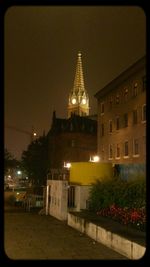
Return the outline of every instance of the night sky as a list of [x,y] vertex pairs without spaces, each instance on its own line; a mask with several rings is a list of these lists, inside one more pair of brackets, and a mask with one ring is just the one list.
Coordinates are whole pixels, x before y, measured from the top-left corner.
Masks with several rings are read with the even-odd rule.
[[[5,146],[15,157],[19,159],[23,150],[27,149],[27,146],[30,142],[30,135],[24,133],[23,131],[31,132],[33,126],[38,135],[42,135],[44,130],[46,134],[50,129],[53,110],[56,109],[56,116],[62,118],[67,118],[67,113],[68,97],[73,85],[77,60],[77,53],[81,50],[85,85],[87,91],[90,99],[90,114],[95,114],[97,111],[97,102],[94,95],[108,83],[143,56],[146,54],[146,18],[144,12],[141,8],[134,6],[111,7],[107,6],[45,6],[34,7],[26,6],[22,7],[16,6],[8,9],[5,15],[4,27],[4,92]],[[13,125],[14,129],[6,128]],[[15,128],[21,129],[19,133]]]

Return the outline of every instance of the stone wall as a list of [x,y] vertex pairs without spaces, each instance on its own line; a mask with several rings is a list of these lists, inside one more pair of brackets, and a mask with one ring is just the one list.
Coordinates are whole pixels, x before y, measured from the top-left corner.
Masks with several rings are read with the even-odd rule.
[[51,195],[49,195],[48,214],[49,214],[55,217],[60,220],[66,220],[67,218],[67,213],[68,205],[67,207],[68,195],[68,182],[66,181],[52,180],[48,180],[46,184],[50,186],[49,194]]

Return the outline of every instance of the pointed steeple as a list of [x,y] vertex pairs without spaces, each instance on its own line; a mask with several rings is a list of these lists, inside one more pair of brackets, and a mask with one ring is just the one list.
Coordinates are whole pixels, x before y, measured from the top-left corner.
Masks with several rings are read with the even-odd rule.
[[73,91],[75,94],[82,93],[85,91],[84,82],[83,72],[82,65],[81,52],[78,52],[78,57],[76,69],[75,78],[74,82]]
[[81,52],[78,52],[78,56],[76,69],[74,83],[73,88],[70,93],[69,96],[68,115],[68,117],[70,117],[72,112],[73,113],[81,116],[85,116],[89,115],[89,99],[87,91],[85,90],[83,72],[82,65]]

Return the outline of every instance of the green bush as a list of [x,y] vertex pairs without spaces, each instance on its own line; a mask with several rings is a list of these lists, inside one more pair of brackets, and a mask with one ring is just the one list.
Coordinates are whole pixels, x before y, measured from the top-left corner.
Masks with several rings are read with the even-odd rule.
[[137,208],[145,207],[146,203],[146,183],[145,179],[138,179],[130,181],[120,180],[122,179],[117,178],[113,178],[109,180],[103,181],[102,182],[97,180],[95,184],[94,183],[90,192],[89,205],[89,209],[93,211],[97,211],[101,209],[106,208],[112,205],[113,204],[115,204],[120,207]]

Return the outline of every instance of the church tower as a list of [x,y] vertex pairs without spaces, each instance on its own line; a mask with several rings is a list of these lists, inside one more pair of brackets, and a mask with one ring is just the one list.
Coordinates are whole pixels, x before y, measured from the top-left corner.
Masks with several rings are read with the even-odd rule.
[[82,67],[82,63],[81,54],[79,51],[78,55],[76,71],[75,76],[74,85],[69,95],[68,114],[68,118],[72,116],[71,115],[72,113],[80,116],[88,116],[89,114],[89,99],[87,91],[85,90],[84,83],[83,72]]

